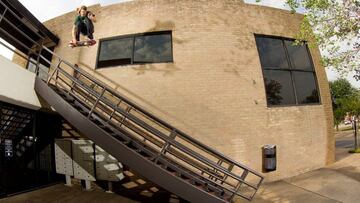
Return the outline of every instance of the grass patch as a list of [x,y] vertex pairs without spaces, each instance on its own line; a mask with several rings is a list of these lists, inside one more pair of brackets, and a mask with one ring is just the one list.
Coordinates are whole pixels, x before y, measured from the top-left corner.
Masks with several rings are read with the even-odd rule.
[[349,153],[360,153],[360,148],[355,149],[349,150]]

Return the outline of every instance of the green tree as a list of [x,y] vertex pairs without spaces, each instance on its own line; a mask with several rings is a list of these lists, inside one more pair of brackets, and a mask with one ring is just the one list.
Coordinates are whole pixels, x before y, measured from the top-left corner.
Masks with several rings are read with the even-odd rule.
[[[342,75],[354,70],[356,71],[355,78],[359,80],[360,78],[360,0],[286,0],[286,4],[291,8],[292,12],[299,10],[304,11],[304,17],[301,29],[297,36],[297,44],[306,41],[310,42],[310,45],[316,45],[325,52],[322,61],[324,66],[335,69]],[[257,0],[255,1],[259,2],[262,0]]]
[[350,115],[354,116],[357,118],[357,122],[355,122],[357,126],[354,127],[357,127],[353,129],[355,129],[354,138],[354,150],[350,150],[354,152],[360,153],[360,149],[358,146],[358,141],[357,134],[359,134],[355,131],[357,131],[359,127],[358,125],[360,113],[360,95],[358,94],[359,95],[355,95],[345,100],[344,99],[343,108],[345,111],[350,113]]
[[358,112],[358,107],[356,101],[360,101],[359,91],[350,84],[350,82],[345,79],[339,79],[337,80],[329,83],[332,98],[333,102],[334,122],[335,126],[338,131],[338,125],[343,121],[345,116],[347,112],[352,113],[354,114],[352,115],[360,115],[360,110],[358,114],[354,112]]
[[329,83],[332,97],[336,100],[336,99],[347,98],[357,95],[358,90],[352,86],[350,82],[344,78],[340,78],[342,79],[338,79]]
[[346,99],[342,102],[343,106],[343,108],[345,111],[351,113],[349,114],[358,117],[360,116],[360,97],[359,95],[355,95]]

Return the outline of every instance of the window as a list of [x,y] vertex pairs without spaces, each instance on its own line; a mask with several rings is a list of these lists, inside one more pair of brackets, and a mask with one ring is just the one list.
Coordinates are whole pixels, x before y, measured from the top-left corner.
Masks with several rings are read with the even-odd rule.
[[122,36],[114,38],[101,40],[100,45],[97,62],[97,68],[131,64],[156,63],[169,62],[173,62],[172,45],[172,38],[171,31],[164,31],[162,32],[157,32],[141,34],[126,36]]
[[279,105],[291,105],[312,104],[316,104],[320,102],[318,88],[314,69],[308,49],[306,45],[293,45],[294,40],[256,35],[255,37],[263,72],[268,106]]

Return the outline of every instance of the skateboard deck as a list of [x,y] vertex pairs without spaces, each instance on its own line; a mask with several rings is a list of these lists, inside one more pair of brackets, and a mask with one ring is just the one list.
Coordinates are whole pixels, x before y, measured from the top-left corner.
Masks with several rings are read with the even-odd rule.
[[82,40],[84,41],[79,41],[76,43],[75,43],[71,41],[69,43],[69,47],[73,48],[76,47],[89,46],[87,47],[92,46],[96,44],[96,40]]

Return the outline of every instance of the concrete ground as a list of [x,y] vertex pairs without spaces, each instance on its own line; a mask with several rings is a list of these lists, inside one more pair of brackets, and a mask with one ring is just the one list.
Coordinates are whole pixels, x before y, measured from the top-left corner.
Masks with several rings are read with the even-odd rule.
[[[330,166],[309,172],[293,177],[274,182],[263,184],[252,202],[257,203],[268,203],[272,202],[281,203],[333,203],[337,202],[350,203],[355,203],[360,202],[360,154],[349,154],[347,151],[353,147],[353,135],[352,131],[338,132],[336,138],[336,163]],[[88,192],[81,190],[79,186],[70,188],[60,184],[51,187],[15,196],[0,200],[0,203],[38,203],[65,202],[63,203],[91,202],[95,203],[100,202],[136,202],[136,201],[114,194],[110,194],[97,190]],[[249,202],[244,200],[235,200],[236,203]],[[176,198],[174,202],[179,202]]]
[[331,203],[336,202],[353,203],[360,202],[360,154],[352,154],[331,166],[306,173],[290,178],[275,182],[266,184],[259,190],[253,202],[260,203],[275,202],[288,203],[286,202],[301,203],[307,202],[322,203]]
[[[270,183],[264,184],[259,191],[252,202],[259,203],[267,203],[271,202],[286,203],[332,203],[336,202],[351,203],[355,203],[360,202],[360,154],[349,154],[348,151],[354,147],[354,138],[353,131],[337,132],[336,135],[336,163],[330,166],[309,172],[293,177]],[[238,201],[242,203],[247,201]]]
[[97,190],[93,191],[86,191],[82,190],[80,186],[67,187],[62,184],[59,184],[42,189],[10,197],[4,199],[0,199],[0,203],[134,203],[138,202],[124,197],[119,195],[106,193],[102,191]]

